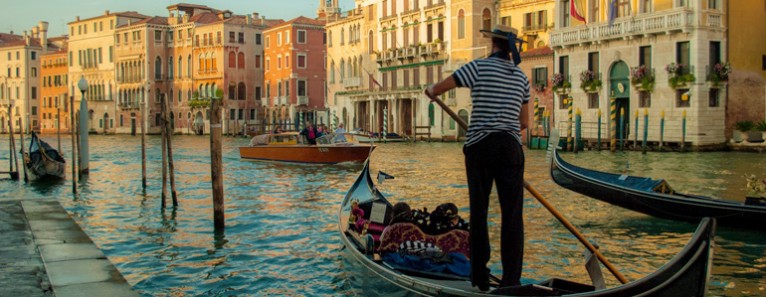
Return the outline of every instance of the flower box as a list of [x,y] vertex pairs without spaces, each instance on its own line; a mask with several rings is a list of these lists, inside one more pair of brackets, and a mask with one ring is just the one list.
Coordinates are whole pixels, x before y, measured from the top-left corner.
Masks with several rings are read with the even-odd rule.
[[730,65],[727,61],[726,63],[717,63],[711,67],[706,68],[707,75],[706,76],[706,80],[710,88],[721,88],[726,86],[728,81],[728,77],[732,69]]
[[665,70],[669,75],[668,83],[671,88],[676,89],[686,89],[697,80],[693,73],[693,67],[688,67],[683,64],[670,63],[666,66]]
[[602,84],[601,77],[600,73],[597,74],[590,70],[586,70],[580,73],[580,85],[582,90],[586,93],[597,93],[601,90]]
[[652,92],[654,87],[655,81],[654,69],[649,69],[644,65],[640,65],[642,66],[631,68],[631,84],[639,91],[648,92]]

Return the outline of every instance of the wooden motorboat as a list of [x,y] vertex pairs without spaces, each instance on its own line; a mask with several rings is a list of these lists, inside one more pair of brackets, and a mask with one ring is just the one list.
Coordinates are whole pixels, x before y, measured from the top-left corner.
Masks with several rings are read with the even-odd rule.
[[692,222],[696,222],[705,217],[715,217],[720,225],[725,226],[741,227],[766,230],[766,203],[756,200],[748,201],[744,203],[675,192],[665,180],[603,172],[579,167],[564,161],[556,148],[552,148],[551,176],[556,183],[568,189],[605,202],[628,209],[657,217]]
[[[382,228],[382,234],[387,233],[388,228],[402,224],[390,224],[393,206],[376,188],[370,176],[368,159],[357,179],[347,193],[341,204],[338,215],[339,234],[343,245],[344,261],[348,266],[351,283],[357,282],[363,287],[355,288],[363,291],[362,295],[373,295],[382,292],[384,296],[410,294],[429,296],[494,296],[498,295],[513,296],[704,296],[712,261],[712,244],[715,232],[715,219],[703,218],[696,231],[685,247],[667,263],[654,272],[640,279],[616,287],[597,290],[592,286],[554,278],[537,284],[525,284],[521,286],[500,288],[491,287],[491,291],[482,291],[472,286],[469,278],[444,273],[421,271],[403,268],[386,260],[385,254],[380,247],[387,244],[376,242],[376,233]],[[358,231],[359,224],[353,224],[351,218],[360,214],[367,223],[362,233]],[[382,242],[385,234],[378,237]],[[357,209],[363,210],[359,212],[351,211]]]
[[301,163],[326,164],[334,164],[346,162],[354,162],[361,163],[368,157],[374,146],[367,144],[359,144],[352,134],[331,134],[318,138],[316,145],[311,145],[304,142],[304,136],[294,132],[285,133],[256,135],[248,146],[239,147],[241,158],[246,159]]
[[66,164],[65,160],[61,154],[47,143],[41,140],[35,132],[32,132],[29,150],[24,156],[25,165],[29,173],[29,178],[32,180],[39,180],[49,178],[65,178],[65,168]]

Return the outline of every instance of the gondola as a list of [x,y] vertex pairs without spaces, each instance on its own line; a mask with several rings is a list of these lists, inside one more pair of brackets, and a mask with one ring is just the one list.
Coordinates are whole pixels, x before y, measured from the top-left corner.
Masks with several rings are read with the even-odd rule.
[[630,176],[597,171],[575,166],[563,160],[556,148],[552,149],[551,175],[553,180],[562,187],[611,204],[656,217],[691,222],[696,222],[705,217],[715,217],[720,225],[765,230],[766,222],[766,204],[749,201],[742,203],[702,196],[679,193],[673,190],[664,179],[653,179],[645,177]]
[[48,178],[65,178],[65,160],[61,154],[47,143],[39,138],[37,134],[33,132],[31,136],[31,141],[29,149],[29,152],[24,155],[25,166],[30,174],[30,180],[38,180]]
[[[377,229],[365,225],[365,232],[360,233],[350,218],[355,215],[361,215],[372,224],[380,224],[383,228],[383,233],[392,226],[405,223],[392,224],[388,226],[393,206],[376,188],[370,176],[368,158],[360,174],[342,201],[338,216],[339,233],[343,246],[343,260],[350,272],[349,279],[352,284],[358,284],[364,295],[400,295],[411,294],[429,296],[495,296],[499,295],[512,296],[704,296],[712,261],[712,244],[715,231],[715,219],[703,219],[687,245],[666,264],[654,272],[638,280],[612,288],[596,289],[592,286],[554,278],[540,283],[501,288],[491,287],[489,291],[479,291],[477,287],[472,287],[469,278],[438,272],[427,272],[403,268],[387,261],[384,253],[380,252],[380,246],[375,240]],[[351,210],[357,208],[363,210],[355,213]]]

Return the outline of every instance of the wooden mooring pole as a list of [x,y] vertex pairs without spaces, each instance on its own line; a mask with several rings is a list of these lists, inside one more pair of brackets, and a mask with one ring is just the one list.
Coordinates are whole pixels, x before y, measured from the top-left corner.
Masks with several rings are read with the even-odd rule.
[[25,152],[24,139],[24,126],[25,125],[21,124],[19,129],[20,133],[21,150],[23,170],[24,182],[29,182],[26,167],[26,159],[24,156]]
[[211,174],[212,181],[214,212],[214,226],[216,230],[222,230],[225,228],[224,197],[223,187],[222,164],[221,135],[222,135],[221,114],[221,99],[211,99],[210,127]]
[[145,135],[146,137],[145,130],[145,120],[146,122],[145,114],[145,110],[144,106],[146,102],[142,99],[140,106],[140,112],[141,120],[140,118],[141,126],[141,157],[142,179],[142,186],[145,191],[146,187],[146,154]]
[[161,114],[160,116],[161,120],[161,124],[160,128],[161,132],[161,151],[162,181],[161,204],[161,208],[164,209],[166,208],[167,179],[167,161],[166,138],[166,130],[167,126],[166,121],[166,101],[165,94],[160,94]]
[[[14,133],[13,128],[13,119],[11,116],[12,104],[9,104],[8,110],[9,120],[8,119],[9,125],[9,136],[10,140],[9,144],[10,148],[10,157],[9,162],[10,170],[9,174],[10,174],[12,180],[19,180],[19,172],[18,157],[16,154],[16,149]],[[15,164],[15,170],[13,169]]]
[[174,208],[178,206],[177,195],[175,185],[174,170],[174,166],[172,150],[172,146],[173,124],[170,119],[169,114],[173,114],[167,99],[165,102],[165,126],[166,134],[165,136],[166,140],[167,158],[170,181],[171,196]]

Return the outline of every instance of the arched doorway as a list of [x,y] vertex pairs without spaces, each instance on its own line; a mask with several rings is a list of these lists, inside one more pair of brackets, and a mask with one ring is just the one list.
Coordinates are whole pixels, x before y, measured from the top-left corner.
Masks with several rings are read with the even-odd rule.
[[[467,111],[463,109],[461,109],[460,111],[459,109],[458,115],[465,123],[469,123],[469,116]],[[466,134],[466,132],[463,128],[458,125],[458,139],[465,138]]]
[[[618,61],[612,64],[609,74],[610,74],[610,98],[615,98],[615,104],[618,123],[618,131],[616,135],[617,139],[628,139],[630,128],[630,99],[630,79],[629,81],[630,70],[627,64],[623,61]],[[622,133],[619,132],[620,118],[620,111],[623,110],[622,117]]]
[[195,116],[194,125],[194,130],[197,135],[203,135],[204,131],[204,119],[202,111],[198,111]]
[[105,113],[103,117],[104,125],[104,134],[108,134],[107,133],[109,126],[109,114],[107,113]]
[[136,135],[136,128],[137,124],[136,117],[136,112],[135,114],[134,112],[130,114],[131,118],[131,135],[134,136]]

